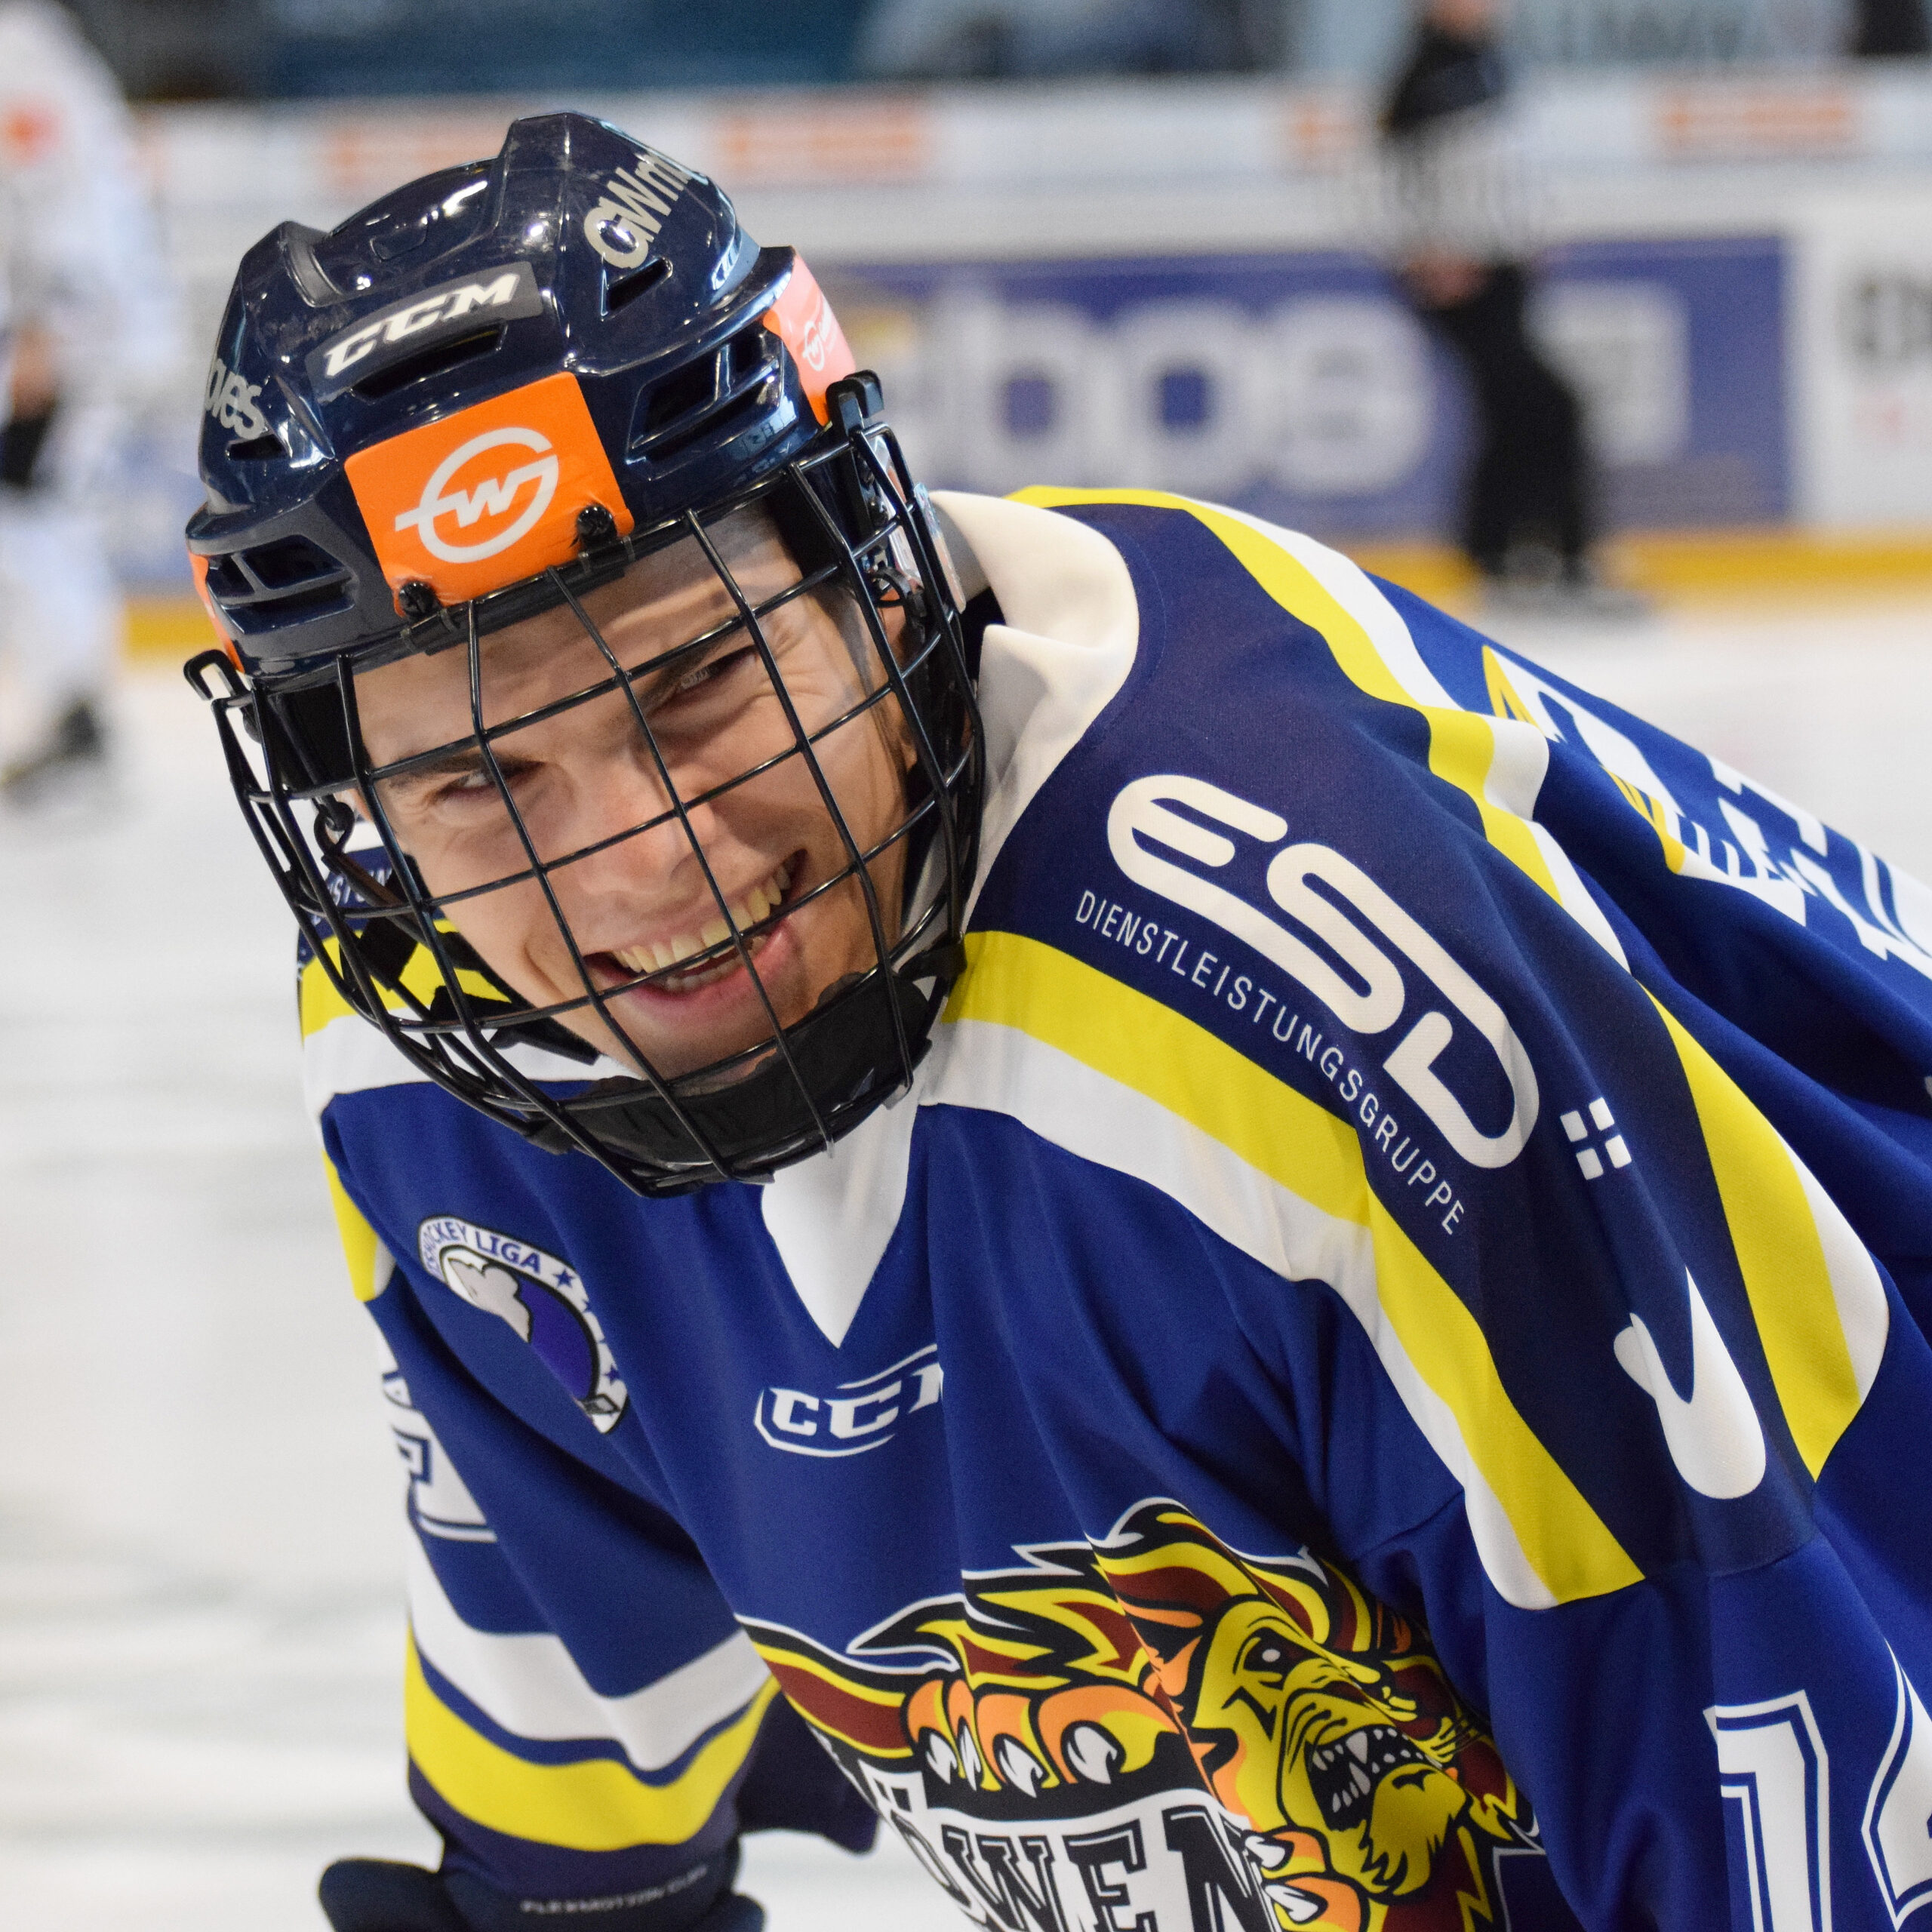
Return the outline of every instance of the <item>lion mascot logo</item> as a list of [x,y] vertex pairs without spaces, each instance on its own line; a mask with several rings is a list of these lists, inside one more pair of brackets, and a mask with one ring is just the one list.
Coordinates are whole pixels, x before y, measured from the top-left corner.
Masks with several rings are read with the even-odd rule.
[[[1137,1505],[1103,1541],[1023,1549],[1024,1568],[974,1578],[961,1595],[915,1605],[869,1632],[838,1658],[790,1632],[755,1625],[750,1632],[788,1695],[841,1757],[921,1777],[931,1801],[984,1819],[1075,1818],[1139,1795],[1206,1788],[1246,1854],[1257,1910],[1235,1914],[1248,1932],[1314,1927],[1343,1932],[1467,1932],[1503,1922],[1494,1884],[1497,1853],[1538,1849],[1532,1817],[1484,1731],[1455,1696],[1421,1632],[1310,1552],[1265,1558],[1236,1554],[1176,1503]],[[988,1921],[1029,1932],[989,1896]]]

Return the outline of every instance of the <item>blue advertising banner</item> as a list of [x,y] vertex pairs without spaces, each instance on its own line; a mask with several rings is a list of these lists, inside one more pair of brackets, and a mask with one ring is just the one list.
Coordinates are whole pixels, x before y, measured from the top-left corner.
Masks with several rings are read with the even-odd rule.
[[[1449,534],[1472,435],[1468,398],[1455,355],[1409,312],[1386,269],[1364,256],[1341,252],[1075,260],[825,265],[820,270],[861,362],[875,366],[918,472],[933,483],[1002,492],[1029,482],[1166,487],[1226,502],[1321,535],[1355,537]],[[1533,312],[1537,336],[1583,398],[1607,521],[1614,526],[1678,528],[1778,521],[1789,508],[1783,245],[1774,237],[1570,245],[1546,258]]]

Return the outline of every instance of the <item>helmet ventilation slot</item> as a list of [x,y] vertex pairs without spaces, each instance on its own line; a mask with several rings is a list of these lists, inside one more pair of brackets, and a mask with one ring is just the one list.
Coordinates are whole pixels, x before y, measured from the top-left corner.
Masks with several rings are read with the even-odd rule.
[[618,312],[669,275],[672,266],[667,257],[654,257],[638,269],[619,275],[607,274],[603,291],[603,312],[607,317]]
[[775,339],[760,321],[730,339],[719,350],[677,371],[650,389],[642,400],[630,447],[632,455],[667,462],[699,440],[723,441],[736,433],[737,417],[756,416],[764,399],[760,392],[775,368]]
[[384,367],[352,386],[352,392],[361,401],[379,401],[417,381],[458,368],[494,352],[502,343],[506,331],[500,325],[436,344]]
[[349,570],[306,537],[291,536],[273,542],[208,558],[208,591],[226,617],[244,635],[258,632],[304,617],[349,608],[352,584]]

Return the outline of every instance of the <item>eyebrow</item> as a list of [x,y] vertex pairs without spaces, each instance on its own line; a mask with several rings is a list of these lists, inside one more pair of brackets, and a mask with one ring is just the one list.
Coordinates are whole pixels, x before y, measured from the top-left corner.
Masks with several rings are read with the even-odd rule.
[[469,774],[485,768],[485,760],[481,747],[473,743],[427,758],[422,763],[411,763],[409,755],[389,761],[389,769],[377,767],[377,782],[383,788],[417,787],[449,777]]
[[[490,728],[485,734],[493,748],[517,731],[566,712],[594,696],[621,694],[626,682],[638,704],[647,712],[681,680],[721,653],[734,648],[758,649],[752,626],[735,612],[709,632],[645,658],[641,663],[614,675],[609,671],[596,683]],[[434,746],[392,758],[377,767],[378,783],[385,787],[423,783],[473,772],[486,766],[482,748],[473,736],[438,752]],[[758,621],[765,624],[778,611],[766,609]],[[515,757],[506,747],[497,752],[498,758]]]

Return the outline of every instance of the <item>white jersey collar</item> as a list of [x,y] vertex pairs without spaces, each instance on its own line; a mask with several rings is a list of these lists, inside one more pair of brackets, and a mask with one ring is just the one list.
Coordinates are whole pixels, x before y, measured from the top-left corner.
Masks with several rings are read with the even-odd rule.
[[[983,645],[979,694],[987,752],[987,793],[974,900],[1006,839],[1029,804],[1124,682],[1138,647],[1138,608],[1128,571],[1118,550],[1095,530],[1067,516],[1010,500],[945,492],[934,500],[970,547],[1000,607],[1004,622],[988,627]],[[904,1100],[877,1111],[829,1151],[780,1171],[760,1192],[765,1226],[807,1312],[834,1346],[841,1346],[902,1214],[916,1108]]]

